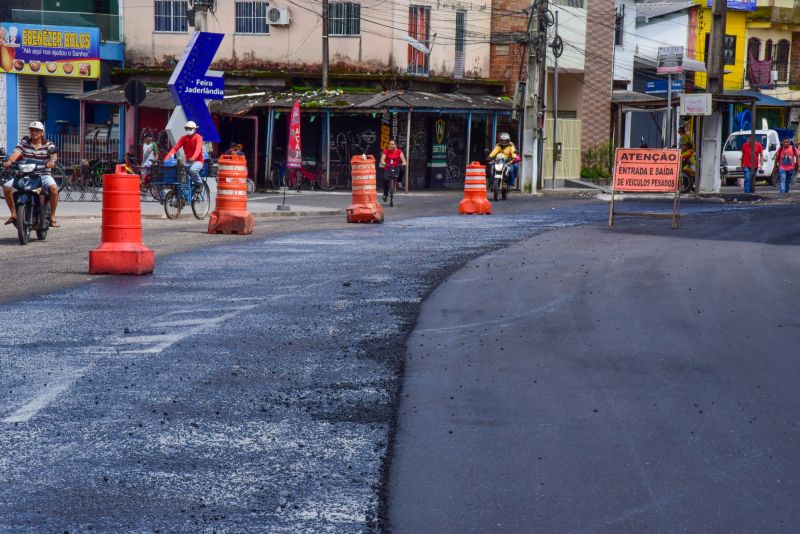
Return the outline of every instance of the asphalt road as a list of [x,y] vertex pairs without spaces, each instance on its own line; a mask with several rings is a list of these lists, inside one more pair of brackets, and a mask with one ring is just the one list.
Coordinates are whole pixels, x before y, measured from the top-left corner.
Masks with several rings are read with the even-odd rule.
[[[384,225],[347,225],[338,219],[259,221],[254,237],[202,235],[206,222],[145,221],[145,241],[158,252],[153,276],[86,278],[85,255],[98,239],[97,222],[67,224],[44,243],[0,246],[8,280],[24,279],[24,291],[6,283],[0,310],[5,326],[0,358],[0,532],[351,532],[387,530],[386,491],[406,342],[423,298],[466,261],[528,237],[576,225],[603,226],[608,205],[585,201],[514,200],[500,204],[492,217],[457,217],[450,197],[435,197],[395,210]],[[685,206],[687,211],[730,209],[722,206]],[[51,253],[43,262],[31,250]],[[19,254],[31,254],[25,263],[16,258]],[[482,283],[495,283],[492,272]]]
[[390,479],[389,515],[393,533],[490,532],[800,532],[800,395],[800,312],[800,209],[796,206],[692,216],[675,232],[663,221],[627,220],[612,230],[601,225],[582,225],[542,234],[469,262],[426,299],[409,342]]

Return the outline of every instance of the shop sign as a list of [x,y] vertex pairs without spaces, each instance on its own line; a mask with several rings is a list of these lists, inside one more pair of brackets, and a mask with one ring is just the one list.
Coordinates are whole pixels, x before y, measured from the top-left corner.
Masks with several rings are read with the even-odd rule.
[[100,30],[95,27],[47,26],[4,22],[0,24],[0,72],[21,74],[91,79],[98,79],[100,75]]
[[712,115],[712,93],[697,93],[695,94],[681,94],[680,99],[680,115]]
[[[757,0],[727,0],[726,5],[727,9],[731,10],[744,11],[749,11],[753,12],[756,11],[757,5]],[[712,9],[713,5],[713,0],[707,0],[707,7]]]
[[656,70],[657,74],[674,74],[683,72],[683,65],[684,47],[680,46],[676,46],[672,47],[658,47],[657,66]]

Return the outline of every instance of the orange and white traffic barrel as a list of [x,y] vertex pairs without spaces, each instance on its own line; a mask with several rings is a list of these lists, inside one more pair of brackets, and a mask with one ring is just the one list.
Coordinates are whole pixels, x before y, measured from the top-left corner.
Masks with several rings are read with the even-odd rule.
[[218,161],[218,172],[216,206],[209,219],[208,233],[215,233],[244,235],[253,233],[255,221],[253,215],[247,210],[247,170],[246,159],[239,155],[222,155]]
[[153,273],[154,268],[154,252],[146,247],[142,241],[141,209],[140,198],[140,176],[126,172],[125,165],[117,165],[115,174],[103,174],[103,192],[101,245],[89,252],[89,274],[128,274],[137,275]]
[[352,192],[352,203],[347,209],[347,223],[382,223],[384,219],[383,209],[377,202],[375,158],[370,155],[354,156],[351,160]]
[[459,214],[491,214],[492,210],[492,206],[487,197],[485,166],[477,162],[472,162],[466,169],[466,173],[464,189],[464,196],[459,205]]

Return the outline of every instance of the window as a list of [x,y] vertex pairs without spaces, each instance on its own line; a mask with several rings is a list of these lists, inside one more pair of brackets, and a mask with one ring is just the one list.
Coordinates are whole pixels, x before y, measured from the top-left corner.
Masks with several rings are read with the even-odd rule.
[[615,46],[623,46],[624,40],[624,29],[625,7],[623,4],[622,6],[616,9],[615,20]]
[[[723,41],[723,53],[724,65],[736,65],[736,47],[737,37],[733,35],[729,35],[725,34]],[[708,57],[710,49],[710,33],[705,33],[704,63],[708,66]]]
[[455,37],[455,53],[454,76],[456,78],[463,78],[464,74],[465,52],[466,15],[466,11],[460,10],[456,12]]
[[758,61],[760,58],[761,41],[756,38],[751,38],[748,40],[747,49],[746,76],[748,80],[751,78],[751,61]]
[[328,31],[330,36],[360,36],[360,4],[352,2],[334,2],[329,4],[328,11]]
[[[430,46],[430,12],[431,8],[428,6],[409,6],[409,26],[408,35],[412,38],[420,42],[426,48]],[[410,74],[425,75],[429,75],[429,53],[426,52],[409,44],[408,49],[408,65],[407,72]]]
[[790,48],[790,44],[788,40],[782,40],[778,42],[774,68],[777,72],[777,81],[782,82],[788,81],[788,72]]
[[266,16],[269,3],[264,1],[235,1],[235,32],[241,34],[269,34],[269,29]]
[[155,22],[155,32],[188,32],[187,5],[185,0],[155,0],[154,4]]
[[550,3],[553,5],[558,5],[567,7],[580,8],[584,8],[584,0],[554,0]]
[[765,54],[764,59],[766,60],[773,59],[773,41],[771,40],[767,40],[765,46]]

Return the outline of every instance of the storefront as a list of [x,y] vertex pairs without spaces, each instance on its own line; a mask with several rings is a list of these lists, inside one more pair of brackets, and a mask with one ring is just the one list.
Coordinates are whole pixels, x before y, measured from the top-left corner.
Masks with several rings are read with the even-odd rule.
[[[77,158],[81,144],[79,127],[81,110],[77,102],[69,97],[96,88],[101,75],[101,59],[116,64],[121,64],[123,56],[121,43],[100,44],[100,31],[95,27],[44,26],[2,21],[0,29],[0,89],[4,130],[0,136],[0,143],[8,149],[13,148],[21,137],[27,135],[29,123],[40,120],[45,124],[46,134],[59,148],[63,159],[68,160]],[[97,110],[86,122],[106,129],[100,142],[105,151],[118,151],[119,124],[118,115],[108,108]]]

